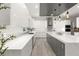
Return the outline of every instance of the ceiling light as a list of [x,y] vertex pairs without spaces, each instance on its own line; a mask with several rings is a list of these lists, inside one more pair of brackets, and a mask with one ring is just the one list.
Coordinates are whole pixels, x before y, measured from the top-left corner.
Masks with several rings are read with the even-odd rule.
[[66,15],[66,19],[69,19],[69,12],[67,11]]
[[69,11],[67,11],[66,14],[69,14]]
[[58,16],[59,20],[61,20],[61,16]]

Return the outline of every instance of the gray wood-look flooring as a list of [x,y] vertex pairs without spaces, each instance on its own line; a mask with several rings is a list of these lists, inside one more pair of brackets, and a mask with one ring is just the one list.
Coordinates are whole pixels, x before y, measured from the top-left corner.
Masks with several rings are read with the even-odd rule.
[[37,38],[39,39],[36,39],[35,45],[32,52],[32,56],[55,56],[55,54],[48,43],[47,43],[46,39],[42,38]]

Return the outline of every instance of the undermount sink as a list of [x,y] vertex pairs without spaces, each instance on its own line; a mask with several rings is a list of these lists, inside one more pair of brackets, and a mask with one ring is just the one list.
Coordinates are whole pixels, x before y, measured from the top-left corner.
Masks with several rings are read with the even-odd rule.
[[64,34],[60,32],[56,32],[56,34],[61,35],[62,35]]

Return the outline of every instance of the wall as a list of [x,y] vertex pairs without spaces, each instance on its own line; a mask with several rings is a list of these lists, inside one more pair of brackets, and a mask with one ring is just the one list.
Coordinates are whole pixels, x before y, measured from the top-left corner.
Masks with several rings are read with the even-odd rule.
[[67,22],[66,20],[60,20],[62,21],[56,20],[54,20],[53,23],[53,29],[57,31],[58,32],[65,32],[65,26]]
[[20,35],[18,34],[23,33],[23,27],[34,27],[36,31],[41,32],[45,31],[43,32],[45,32],[47,28],[47,22],[46,18],[42,17],[40,17],[34,16],[37,18],[33,18],[31,17],[32,13],[30,16],[30,12],[29,14],[30,10],[33,10],[31,9],[29,10],[28,6],[22,3],[12,3],[11,6],[10,19],[10,24],[11,25],[7,26],[7,30],[3,31],[9,34]]
[[[9,25],[10,23],[10,8],[6,9],[4,9],[0,10],[0,25]],[[10,4],[6,3],[4,4],[9,7],[10,7]]]
[[36,28],[36,31],[46,31],[47,29],[47,21],[45,17],[36,17],[38,18],[34,19],[33,23],[34,25],[35,30]]
[[28,8],[30,15],[35,17],[41,15],[39,14],[40,12],[40,3],[25,3]]
[[22,26],[26,26],[26,28],[28,24],[28,20],[31,18],[27,8],[25,5],[26,4],[20,4],[22,3],[18,4],[19,3],[15,4],[11,4],[11,15],[9,16],[11,16],[10,20],[11,18],[10,24],[14,26],[19,26],[17,25]]
[[31,22],[28,22],[32,20],[32,19],[29,13],[27,6],[26,7],[24,3],[12,3],[11,5],[10,18],[10,24],[11,25],[7,26],[7,30],[4,31],[10,34],[19,35],[17,34],[23,33],[23,27],[28,27],[33,25],[29,23]]

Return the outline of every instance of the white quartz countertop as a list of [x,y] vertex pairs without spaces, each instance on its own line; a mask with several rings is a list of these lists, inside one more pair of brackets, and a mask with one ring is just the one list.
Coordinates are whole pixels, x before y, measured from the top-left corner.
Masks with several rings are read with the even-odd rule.
[[8,48],[8,49],[12,50],[10,49],[21,49],[31,40],[34,35],[35,34],[24,34],[24,35],[14,38],[14,39],[7,42],[6,45]]
[[47,32],[48,34],[55,38],[64,43],[79,43],[79,33],[75,33],[75,35],[74,36],[69,33],[63,32],[62,35],[59,35],[57,32],[53,31],[51,32]]

